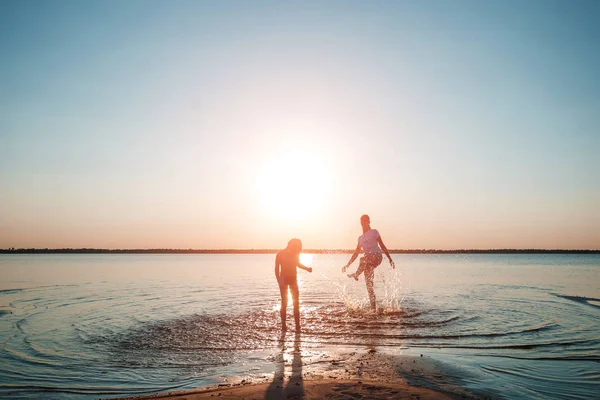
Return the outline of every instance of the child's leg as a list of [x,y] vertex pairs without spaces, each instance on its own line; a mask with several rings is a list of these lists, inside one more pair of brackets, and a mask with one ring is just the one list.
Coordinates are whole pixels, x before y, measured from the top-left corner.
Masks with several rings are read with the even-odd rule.
[[293,309],[295,322],[296,332],[300,332],[300,323],[299,300],[299,290],[297,282],[293,282],[295,283],[290,284],[290,291],[292,295],[293,303]]
[[282,330],[286,330],[287,329],[286,322],[287,311],[288,295],[288,285],[286,284],[282,284],[281,286],[280,284],[281,301],[280,316],[281,318]]

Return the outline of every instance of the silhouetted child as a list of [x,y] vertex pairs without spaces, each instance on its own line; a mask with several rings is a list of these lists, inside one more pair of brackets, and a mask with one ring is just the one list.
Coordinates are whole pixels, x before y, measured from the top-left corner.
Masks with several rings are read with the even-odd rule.
[[282,330],[286,331],[286,312],[288,300],[288,288],[292,295],[295,324],[297,332],[300,332],[299,293],[296,268],[300,268],[312,273],[312,268],[302,265],[299,260],[300,253],[302,249],[302,242],[298,239],[294,238],[289,241],[287,248],[277,253],[275,263],[275,275],[279,284],[281,296],[281,307],[280,311]]

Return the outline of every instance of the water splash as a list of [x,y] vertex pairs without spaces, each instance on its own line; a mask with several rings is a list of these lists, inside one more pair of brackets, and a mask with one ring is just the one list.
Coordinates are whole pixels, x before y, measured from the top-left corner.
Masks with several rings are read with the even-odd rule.
[[339,302],[343,304],[348,313],[355,313],[366,310],[370,307],[366,298],[359,298],[348,291],[349,285],[342,283],[338,280],[330,278],[326,273],[319,272],[320,276],[330,284],[335,290],[332,294],[334,302]]
[[406,295],[403,285],[402,272],[398,269],[394,269],[389,272],[389,270],[384,270],[380,275],[384,290],[383,309],[383,313],[394,313],[402,311],[402,304]]
[[[386,268],[376,269],[376,285],[379,280],[382,284],[384,295],[383,299],[378,301],[378,314],[394,314],[402,312],[402,304],[406,295],[403,285],[402,272],[398,269],[390,270]],[[338,279],[334,279],[319,270],[320,277],[329,283],[330,287],[334,287],[333,296],[333,300],[344,304],[347,312],[351,314],[363,313],[371,314],[370,303],[366,294],[362,295],[358,295],[350,292],[351,285],[342,282]],[[362,283],[364,278],[360,278]],[[353,285],[355,281],[351,281]]]

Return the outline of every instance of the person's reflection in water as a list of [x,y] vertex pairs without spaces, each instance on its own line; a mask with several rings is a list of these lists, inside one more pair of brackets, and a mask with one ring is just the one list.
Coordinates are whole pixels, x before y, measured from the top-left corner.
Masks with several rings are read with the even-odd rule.
[[285,382],[285,352],[286,348],[285,337],[285,332],[280,337],[279,342],[281,350],[277,357],[276,362],[277,365],[274,374],[273,380],[267,389],[265,395],[265,400],[294,399],[304,399],[305,396],[303,384],[302,363],[300,345],[300,333],[296,331],[294,339],[293,357],[291,364],[292,368],[289,381]]

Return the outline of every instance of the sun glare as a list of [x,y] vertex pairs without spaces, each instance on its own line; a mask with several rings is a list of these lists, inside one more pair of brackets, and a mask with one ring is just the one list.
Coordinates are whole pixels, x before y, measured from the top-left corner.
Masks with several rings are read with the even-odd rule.
[[325,163],[309,151],[295,151],[281,156],[266,163],[258,173],[256,186],[257,194],[265,212],[271,216],[280,220],[297,222],[298,220],[312,217],[317,213],[324,209],[327,204],[331,185],[330,178],[330,172]]
[[301,253],[300,256],[300,261],[303,265],[308,266],[309,266],[312,264],[313,258],[313,254],[303,253]]

